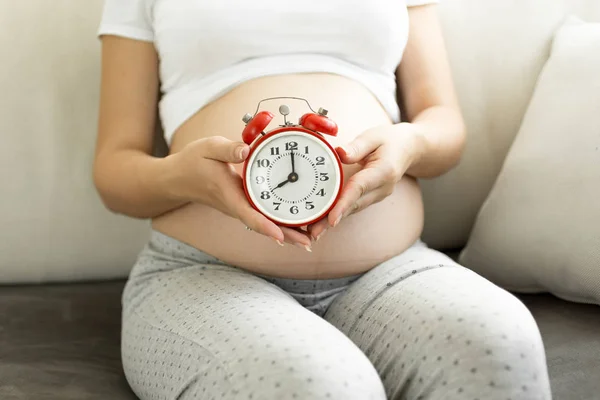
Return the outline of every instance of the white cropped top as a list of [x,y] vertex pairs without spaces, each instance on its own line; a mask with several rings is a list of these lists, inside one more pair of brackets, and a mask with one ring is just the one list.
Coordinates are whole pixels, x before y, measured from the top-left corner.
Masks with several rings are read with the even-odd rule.
[[333,73],[353,79],[368,88],[381,103],[394,122],[400,119],[396,96],[395,71],[401,60],[408,38],[408,14],[405,7],[437,2],[433,0],[308,0],[291,2],[276,0],[106,0],[98,35],[117,35],[153,43],[159,55],[160,65],[161,96],[159,111],[166,141],[170,143],[173,134],[179,126],[204,106],[246,80],[264,76],[290,73],[321,72]]

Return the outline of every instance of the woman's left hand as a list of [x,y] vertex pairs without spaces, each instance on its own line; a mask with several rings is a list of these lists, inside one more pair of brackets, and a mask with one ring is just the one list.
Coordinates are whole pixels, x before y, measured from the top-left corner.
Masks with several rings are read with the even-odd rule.
[[384,199],[392,193],[396,185],[414,161],[417,154],[415,136],[408,122],[396,125],[376,127],[365,131],[348,144],[335,148],[343,164],[359,164],[363,167],[348,180],[337,203],[325,218],[307,228],[313,239],[318,240],[327,228],[337,226],[341,220],[366,208]]

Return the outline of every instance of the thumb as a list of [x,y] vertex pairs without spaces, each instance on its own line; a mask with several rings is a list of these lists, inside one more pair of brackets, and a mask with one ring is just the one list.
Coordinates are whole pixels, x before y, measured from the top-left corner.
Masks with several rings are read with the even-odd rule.
[[336,149],[342,161],[346,164],[351,164],[359,162],[373,152],[382,144],[382,140],[374,132],[368,131],[361,134],[352,141],[339,147]]
[[226,138],[218,136],[206,138],[203,148],[204,157],[218,161],[232,163],[239,163],[245,160],[249,153],[249,146],[242,142],[232,141]]

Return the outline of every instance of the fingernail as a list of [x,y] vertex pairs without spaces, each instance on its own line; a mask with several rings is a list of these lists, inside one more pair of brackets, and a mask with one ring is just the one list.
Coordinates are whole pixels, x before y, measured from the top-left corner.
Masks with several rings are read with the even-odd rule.
[[338,215],[338,217],[335,221],[333,225],[333,227],[336,227],[340,222],[342,218],[342,214],[341,213],[339,217]]
[[317,241],[318,242],[321,237],[325,234],[326,230],[322,231],[316,238],[315,241]]
[[238,152],[238,155],[240,159],[245,159],[247,155],[249,150],[248,147],[244,146],[240,148]]
[[301,248],[302,248],[308,252],[312,252],[312,250],[309,245],[307,245],[300,243],[295,243],[295,245]]
[[284,243],[283,243],[277,239],[275,238],[271,238],[276,241],[276,243],[280,246],[284,246]]

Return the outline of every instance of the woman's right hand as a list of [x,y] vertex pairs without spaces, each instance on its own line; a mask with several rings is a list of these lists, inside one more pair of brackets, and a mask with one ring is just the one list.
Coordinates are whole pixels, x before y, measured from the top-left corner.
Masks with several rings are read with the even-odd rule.
[[235,170],[232,164],[238,164],[244,162],[249,153],[249,146],[242,142],[235,142],[220,136],[214,136],[197,140],[188,144],[179,151],[167,157],[173,176],[171,189],[174,196],[179,199],[208,205],[231,217],[238,219],[254,232],[270,237],[282,246],[284,242],[297,245],[309,251],[311,243],[308,233],[295,229],[279,226],[254,209],[248,201],[244,192],[242,178]]

